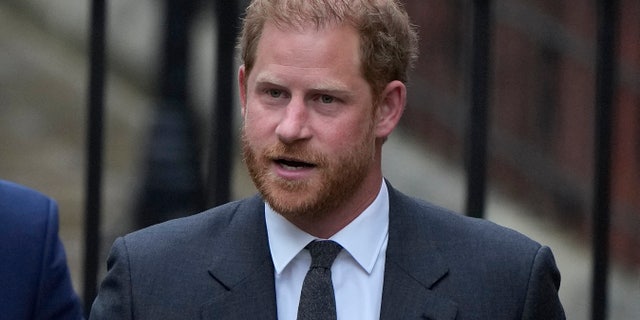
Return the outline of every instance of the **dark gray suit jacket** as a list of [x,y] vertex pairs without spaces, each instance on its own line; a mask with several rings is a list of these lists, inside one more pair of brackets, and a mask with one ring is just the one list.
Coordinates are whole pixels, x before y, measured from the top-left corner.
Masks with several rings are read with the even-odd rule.
[[[557,294],[560,278],[551,250],[518,233],[487,221],[468,218],[406,196],[389,186],[390,204],[390,223],[380,319],[565,319],[564,313]],[[108,260],[108,271],[92,309],[90,319],[277,319],[273,266],[267,241],[263,199],[256,197],[227,204],[196,215],[167,222],[132,233],[116,240]]]

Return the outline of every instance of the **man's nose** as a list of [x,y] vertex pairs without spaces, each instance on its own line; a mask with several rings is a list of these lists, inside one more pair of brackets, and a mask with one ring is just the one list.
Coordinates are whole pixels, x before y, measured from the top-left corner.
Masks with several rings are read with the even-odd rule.
[[299,140],[307,139],[311,136],[311,131],[309,127],[309,112],[303,101],[292,99],[288,105],[287,105],[282,118],[276,128],[276,134],[279,140],[286,144],[292,143]]

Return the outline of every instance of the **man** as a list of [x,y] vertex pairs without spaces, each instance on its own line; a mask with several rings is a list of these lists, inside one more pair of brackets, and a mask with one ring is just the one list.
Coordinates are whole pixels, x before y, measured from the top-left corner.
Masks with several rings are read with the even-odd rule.
[[[160,224],[115,240],[108,262],[108,272],[92,310],[91,319],[306,319],[310,316],[325,319],[535,319],[563,319],[564,314],[557,295],[560,277],[550,250],[517,233],[486,221],[463,217],[403,195],[384,180],[381,170],[381,151],[383,143],[396,126],[405,107],[407,72],[416,55],[416,36],[403,9],[393,0],[255,0],[248,6],[239,43],[243,64],[238,72],[243,121],[243,151],[247,168],[261,195],[218,207],[197,215]],[[317,243],[330,244],[331,258],[316,258]],[[317,287],[326,288],[326,280],[330,282],[326,294],[308,295]],[[321,259],[330,261],[317,272]]]
[[79,299],[73,289],[63,246],[58,236],[58,216],[56,203],[51,199],[35,191],[8,181],[0,180],[0,311],[0,319],[83,319],[82,311]]

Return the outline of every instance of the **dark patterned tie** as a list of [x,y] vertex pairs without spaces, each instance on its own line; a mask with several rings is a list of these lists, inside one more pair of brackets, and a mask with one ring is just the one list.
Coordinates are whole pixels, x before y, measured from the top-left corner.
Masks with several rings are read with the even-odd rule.
[[336,320],[336,309],[334,292],[331,277],[331,266],[342,247],[334,241],[313,241],[305,247],[310,251],[312,259],[311,265],[307,273],[303,283],[298,310],[297,320]]

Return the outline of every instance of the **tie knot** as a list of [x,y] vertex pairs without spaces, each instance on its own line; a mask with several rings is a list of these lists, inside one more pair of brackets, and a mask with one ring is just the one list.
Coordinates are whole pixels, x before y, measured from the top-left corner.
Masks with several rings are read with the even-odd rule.
[[321,241],[314,241],[308,244],[306,247],[310,252],[312,260],[310,268],[321,268],[330,269],[335,259],[342,248],[339,244],[333,241],[327,240]]

